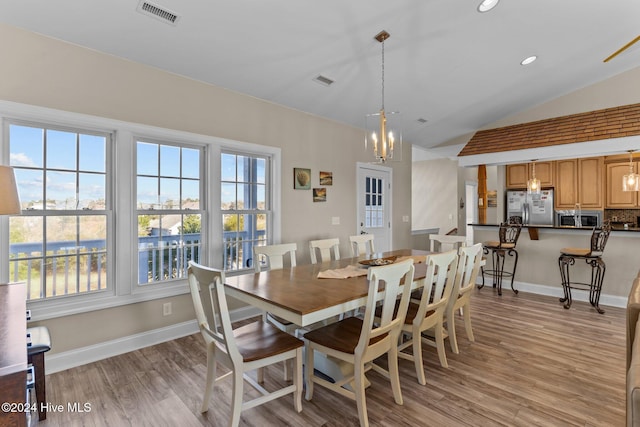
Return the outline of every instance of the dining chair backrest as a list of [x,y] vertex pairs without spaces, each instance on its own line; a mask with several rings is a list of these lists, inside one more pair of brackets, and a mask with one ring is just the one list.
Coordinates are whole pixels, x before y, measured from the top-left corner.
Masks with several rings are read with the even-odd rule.
[[317,252],[320,254],[320,262],[331,261],[331,254],[332,250],[335,261],[340,259],[339,246],[340,242],[338,238],[329,238],[331,239],[313,240],[309,242],[311,264],[318,264]]
[[602,227],[598,228],[594,228],[591,238],[590,249],[591,250],[590,255],[593,256],[600,256],[603,254],[611,229],[611,225],[610,221],[604,221]]
[[352,256],[356,257],[364,255],[371,255],[375,252],[374,245],[374,235],[370,234],[361,234],[359,235],[354,235],[349,237]]
[[451,250],[458,250],[460,247],[465,245],[466,240],[466,236],[448,235],[429,235],[430,243],[430,252],[443,252]]
[[289,254],[289,262],[291,267],[296,266],[296,257],[297,243],[288,243],[286,244],[280,244],[260,246],[253,246],[253,260],[255,271],[260,272],[261,271],[262,259],[264,258],[267,266],[267,270],[273,270],[282,269],[284,266],[285,255]]
[[420,324],[424,322],[427,317],[439,311],[443,313],[455,285],[455,281],[458,259],[457,251],[453,250],[451,251],[428,255],[426,259],[427,268],[424,283],[424,288],[421,297],[418,310],[414,319],[414,324]]
[[[413,260],[409,259],[399,263],[376,267],[371,267],[368,272],[369,287],[361,334],[355,350],[355,354],[364,354],[368,347],[395,345],[405,318],[410,297],[415,268],[413,264]],[[381,302],[377,302],[377,296],[382,282],[384,285],[384,294]],[[377,306],[381,308],[382,312],[374,327],[374,319]],[[396,306],[397,298],[401,291],[401,296],[397,311]],[[374,339],[388,335],[378,342]]]
[[473,289],[481,267],[483,252],[483,246],[481,242],[474,245],[459,248],[458,252],[459,256],[454,287],[452,291],[452,297],[447,305],[453,307],[457,298],[469,292]]
[[501,223],[498,231],[499,235],[499,239],[500,247],[509,248],[515,248],[522,228],[522,224],[518,223]]
[[209,346],[213,343],[228,356],[227,361],[232,367],[242,362],[242,358],[234,342],[231,322],[224,289],[224,272],[204,266],[189,260],[188,275],[188,282],[199,328],[205,341]]

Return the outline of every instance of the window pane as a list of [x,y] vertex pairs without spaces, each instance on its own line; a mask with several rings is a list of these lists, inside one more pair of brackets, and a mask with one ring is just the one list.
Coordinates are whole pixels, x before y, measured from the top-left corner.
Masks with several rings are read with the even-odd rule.
[[162,209],[180,209],[180,179],[164,178],[160,178],[160,203]]
[[79,232],[80,246],[79,251],[85,253],[89,252],[94,253],[102,252],[106,251],[107,227],[106,216],[84,216],[79,218]]
[[104,136],[88,135],[80,135],[79,148],[79,169],[84,171],[105,172],[106,160],[106,139]]
[[264,159],[256,159],[256,165],[257,163],[255,182],[263,184],[267,183],[266,182],[266,160]]
[[[45,208],[44,198],[43,175],[43,170],[28,170],[16,168],[14,170],[16,178],[21,205],[25,209],[41,210]],[[51,208],[54,208],[53,204]]]
[[79,202],[78,209],[104,210],[106,206],[105,205],[106,187],[105,189],[105,175],[101,174],[97,174],[79,173]]
[[195,210],[200,209],[200,202],[199,197],[200,185],[199,181],[191,180],[182,180],[182,209],[193,209]]
[[248,158],[244,156],[237,156],[237,181],[241,182],[245,182],[249,181],[249,180],[248,176],[244,175],[248,172],[248,168],[246,164],[248,160]]
[[182,148],[182,177],[187,178],[199,179],[200,175],[200,151],[194,149]]
[[160,145],[160,175],[168,177],[180,177],[180,148],[172,146],[164,145]]
[[158,146],[159,145],[141,142],[137,142],[137,175],[147,175],[158,176]]
[[73,210],[77,209],[76,198],[76,173],[72,172],[68,172],[46,171],[46,191],[47,209],[68,210]]
[[35,167],[42,168],[44,165],[43,159],[44,147],[44,129],[38,128],[15,125],[10,125],[10,165],[15,166]]
[[141,177],[137,177],[137,209],[151,209],[159,207],[158,190],[158,178]]
[[74,170],[76,169],[76,133],[65,132],[53,130],[46,130],[46,136],[47,168]]
[[220,186],[222,187],[221,196],[221,207],[223,210],[230,209],[237,209],[236,198],[236,185],[232,183],[224,183]]
[[222,153],[221,158],[221,177],[222,181],[236,181],[236,156],[234,155]]
[[259,210],[265,210],[266,208],[266,190],[265,185],[257,185],[256,192],[257,192],[256,196],[257,200],[256,199],[257,204],[256,204],[255,208]]
[[47,255],[65,255],[69,253],[75,253],[78,248],[78,244],[76,240],[78,228],[77,216],[50,216],[46,218],[46,242],[45,247]]
[[244,184],[238,184],[237,187],[237,209],[247,209],[251,207],[246,204],[246,203],[249,199],[249,186]]

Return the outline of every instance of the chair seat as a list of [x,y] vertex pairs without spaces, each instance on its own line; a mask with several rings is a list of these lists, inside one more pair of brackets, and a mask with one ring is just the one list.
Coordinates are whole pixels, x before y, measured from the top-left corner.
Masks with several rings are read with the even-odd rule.
[[243,358],[244,362],[249,362],[280,354],[304,346],[303,342],[297,338],[280,330],[269,324],[261,321],[259,321],[238,328],[233,331],[238,349]]
[[512,243],[502,243],[502,246],[499,241],[488,241],[483,243],[483,246],[490,249],[512,249],[516,247],[516,244]]
[[31,345],[27,347],[27,352],[28,356],[32,356],[36,354],[46,352],[51,349],[51,341],[49,333],[48,328],[43,326],[27,328],[27,333],[29,333],[31,337]]
[[[353,354],[358,343],[362,329],[363,321],[357,317],[348,317],[335,323],[308,332],[303,336],[306,340],[311,341],[322,346],[344,353]],[[382,335],[371,339],[370,344],[373,344],[383,339],[387,335]]]
[[566,255],[583,257],[587,257],[591,255],[591,250],[587,248],[563,248],[560,250],[561,254]]

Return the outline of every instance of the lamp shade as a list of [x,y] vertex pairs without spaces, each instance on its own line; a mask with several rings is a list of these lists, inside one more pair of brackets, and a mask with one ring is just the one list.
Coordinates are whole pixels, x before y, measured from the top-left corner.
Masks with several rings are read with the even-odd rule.
[[0,215],[4,215],[21,214],[21,207],[13,168],[6,166],[0,166]]

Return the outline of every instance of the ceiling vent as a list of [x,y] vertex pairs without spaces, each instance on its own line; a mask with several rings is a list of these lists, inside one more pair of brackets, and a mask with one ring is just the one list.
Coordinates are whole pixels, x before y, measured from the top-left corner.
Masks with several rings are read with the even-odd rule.
[[421,118],[417,119],[418,122],[422,124],[424,124],[428,122],[428,120],[423,118]]
[[143,0],[138,4],[137,11],[145,15],[150,16],[163,22],[175,26],[180,17],[179,15],[160,6],[152,3],[145,0]]
[[329,86],[334,83],[334,80],[331,79],[321,75],[319,75],[313,79],[315,81],[325,86]]

